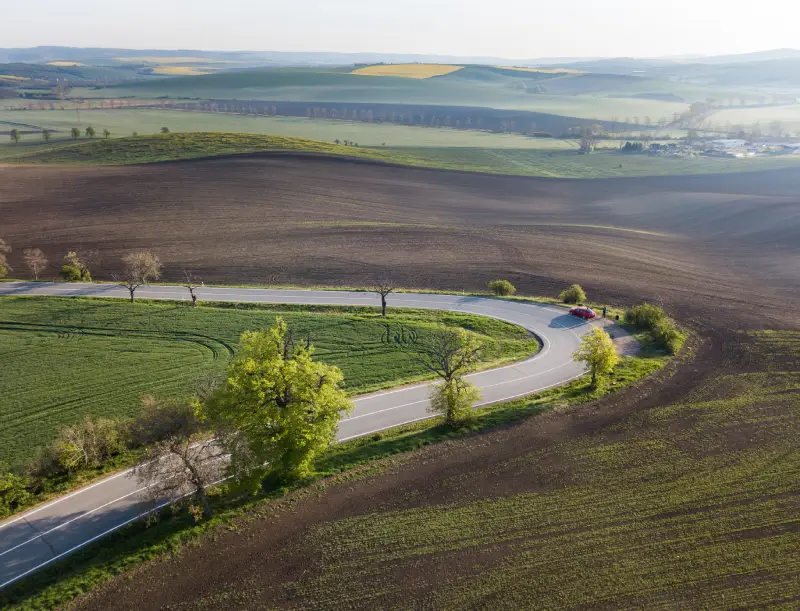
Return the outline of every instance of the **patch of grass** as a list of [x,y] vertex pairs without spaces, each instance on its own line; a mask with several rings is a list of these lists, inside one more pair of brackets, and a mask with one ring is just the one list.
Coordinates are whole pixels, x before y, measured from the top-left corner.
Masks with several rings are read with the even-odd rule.
[[[274,514],[286,494],[292,490],[283,488],[268,490],[258,497],[237,495],[224,486],[220,486],[211,497],[216,514],[211,520],[195,525],[186,513],[162,512],[160,521],[150,527],[143,523],[134,523],[0,592],[0,603],[11,609],[30,609],[53,608],[97,587],[111,578],[148,560],[169,553],[179,552],[186,544],[205,534],[211,535],[220,528],[236,528],[230,524],[237,518],[261,519]],[[443,425],[441,419],[433,419],[397,428],[334,446],[317,462],[318,474],[314,479],[298,484],[294,490],[313,492],[319,488],[380,470],[385,463],[379,461],[434,443],[475,435],[503,426],[508,426],[552,409],[563,409],[627,387],[662,367],[666,359],[645,359],[627,357],[617,368],[613,376],[606,379],[595,391],[589,390],[588,379],[577,380],[562,388],[552,389],[531,397],[478,409],[471,424],[458,429],[451,429]]]
[[228,155],[276,152],[292,152],[329,155],[415,167],[524,176],[586,178],[743,172],[800,166],[800,156],[761,157],[750,159],[723,159],[707,158],[685,159],[653,157],[645,155],[624,155],[614,151],[603,151],[588,155],[577,155],[573,150],[502,149],[458,147],[448,148],[376,148],[345,146],[305,139],[251,134],[217,133],[174,133],[165,135],[154,135],[97,140],[61,146],[6,158],[15,163],[31,163],[113,165],[135,164],[214,157]]
[[391,309],[387,319],[379,318],[377,309],[313,306],[209,303],[193,309],[184,302],[139,301],[133,305],[120,300],[28,297],[6,297],[0,300],[0,385],[3,389],[0,417],[4,425],[0,433],[0,462],[18,465],[55,437],[60,427],[82,420],[84,415],[118,417],[133,415],[143,394],[182,395],[190,392],[193,381],[205,371],[223,369],[236,349],[242,331],[267,328],[281,315],[299,337],[312,339],[318,359],[342,368],[349,393],[357,394],[430,378],[428,373],[408,352],[398,349],[390,338],[398,328],[421,335],[434,324],[460,326],[479,335],[489,348],[484,366],[521,359],[538,351],[538,341],[520,327],[488,318],[464,314],[419,310]]

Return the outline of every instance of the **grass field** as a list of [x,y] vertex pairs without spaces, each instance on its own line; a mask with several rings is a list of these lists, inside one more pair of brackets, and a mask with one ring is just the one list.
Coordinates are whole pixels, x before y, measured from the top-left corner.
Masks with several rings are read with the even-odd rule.
[[[788,167],[800,167],[800,156],[768,157],[749,159],[725,159],[707,158],[681,159],[622,154],[613,150],[598,151],[591,155],[577,155],[573,149],[502,148],[440,147],[351,147],[310,140],[249,134],[184,133],[90,141],[50,148],[36,142],[0,147],[0,156],[22,162],[69,164],[73,163],[105,165],[142,163],[269,151],[292,151],[338,155],[411,166],[509,175],[578,178],[731,173]],[[529,140],[542,146],[553,140]],[[569,147],[570,143],[559,140],[560,146]],[[28,153],[31,157],[16,157]]]
[[[0,131],[10,129],[10,123],[21,123],[59,131],[52,134],[53,141],[70,141],[70,128],[77,127],[83,132],[91,124],[99,134],[106,128],[115,136],[130,136],[134,131],[141,135],[160,133],[161,126],[168,126],[172,132],[233,132],[295,137],[332,142],[337,139],[353,141],[362,146],[382,146],[446,147],[525,148],[576,148],[577,144],[555,139],[537,139],[515,134],[500,134],[478,131],[385,124],[285,117],[259,117],[234,114],[194,112],[148,109],[125,110],[69,110],[52,110],[0,111]],[[22,143],[41,141],[40,134],[23,134]],[[7,136],[0,141],[0,151],[14,150],[12,144]]]
[[[795,333],[764,333],[753,336],[752,358],[769,364],[761,371],[722,374],[696,390],[684,401],[639,413],[597,437],[581,439],[544,451],[534,449],[516,461],[516,467],[543,473],[552,464],[568,465],[572,476],[567,485],[542,492],[530,492],[409,509],[375,512],[318,526],[306,538],[322,569],[316,578],[282,584],[308,607],[320,600],[336,608],[357,595],[379,607],[388,599],[425,600],[432,608],[475,608],[502,599],[504,608],[522,606],[534,599],[541,608],[607,607],[612,608],[688,608],[743,609],[770,601],[775,609],[794,609],[800,595],[800,533],[797,528],[797,501],[800,490],[800,453],[796,448],[797,422],[790,414],[800,383],[800,336]],[[436,572],[443,562],[459,560],[471,569],[448,575]],[[397,579],[412,566],[415,574],[434,578]]]
[[784,131],[792,132],[795,136],[800,137],[800,104],[782,106],[769,106],[753,108],[724,109],[714,112],[709,119],[716,125],[730,124],[744,126],[748,131],[754,124],[759,123],[762,133],[769,134],[771,128],[770,124],[775,121],[780,122]]
[[217,307],[190,308],[183,304],[144,303],[130,304],[112,300],[86,300],[14,297],[0,300],[0,387],[4,388],[0,416],[4,424],[0,436],[0,463],[17,464],[55,436],[59,427],[80,420],[85,414],[121,417],[131,415],[144,394],[181,395],[189,391],[193,381],[204,371],[222,369],[235,351],[241,332],[270,327],[277,316],[282,316],[299,337],[311,337],[319,358],[342,368],[350,394],[368,391],[426,378],[425,370],[409,353],[398,350],[385,339],[386,324],[422,333],[436,322],[462,326],[481,335],[489,347],[487,363],[521,358],[538,350],[538,342],[519,327],[482,317],[417,311],[393,311],[386,323],[370,309],[312,308],[285,306],[246,309]]
[[427,79],[432,77],[445,75],[462,69],[463,66],[436,64],[381,64],[355,69],[350,74],[355,74],[371,76],[391,76],[416,79]]
[[[543,77],[553,76],[553,85],[567,79],[561,76],[510,70],[467,68],[434,78],[420,79],[391,76],[374,76],[366,80],[362,75],[312,69],[285,68],[281,69],[257,70],[175,78],[89,90],[73,90],[73,96],[154,99],[163,96],[188,98],[323,102],[392,103],[450,106],[469,106],[541,112],[573,117],[607,120],[649,116],[655,120],[686,110],[688,103],[631,97],[610,97],[617,95],[630,96],[674,88],[670,83],[640,78],[620,89],[616,81],[599,85],[589,80],[590,86],[582,95],[582,84],[568,90],[568,95],[532,92],[528,85],[539,85]],[[683,86],[681,91],[686,95],[694,95],[691,87]],[[583,75],[573,75],[568,79],[580,79]]]

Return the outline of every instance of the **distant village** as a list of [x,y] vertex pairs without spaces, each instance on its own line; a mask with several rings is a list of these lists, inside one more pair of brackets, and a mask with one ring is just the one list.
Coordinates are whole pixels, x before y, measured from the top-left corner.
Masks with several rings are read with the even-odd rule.
[[651,143],[647,150],[648,154],[669,157],[679,157],[683,158],[700,156],[726,158],[747,158],[761,156],[800,155],[800,142],[761,142],[742,139],[719,139],[715,140],[699,140],[674,143]]

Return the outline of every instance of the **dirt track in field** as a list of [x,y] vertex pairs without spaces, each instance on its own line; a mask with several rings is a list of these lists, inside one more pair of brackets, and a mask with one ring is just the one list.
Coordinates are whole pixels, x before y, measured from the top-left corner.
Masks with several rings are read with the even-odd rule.
[[[405,458],[383,475],[338,485],[290,504],[289,509],[247,524],[173,560],[145,565],[130,579],[118,579],[78,606],[93,609],[326,607],[324,593],[296,589],[326,571],[310,532],[353,516],[503,497],[529,491],[558,491],[585,476],[581,466],[558,449],[606,437],[635,440],[648,431],[637,418],[660,406],[675,404],[724,373],[735,373],[754,367],[741,348],[740,329],[797,328],[792,312],[800,302],[800,173],[787,171],[740,175],[582,181],[507,178],[282,157],[230,159],[120,168],[0,167],[0,233],[15,249],[40,245],[54,261],[69,248],[95,248],[103,254],[97,276],[110,276],[120,251],[149,247],[160,254],[172,280],[187,266],[209,281],[360,285],[388,272],[403,285],[474,290],[499,277],[513,281],[523,294],[551,294],[577,280],[596,298],[625,304],[647,299],[660,301],[698,332],[694,354],[669,375],[578,411],[554,412],[509,429],[470,439],[431,447]],[[420,556],[420,560],[386,565],[390,580],[409,583],[408,596],[393,596],[388,580],[379,599],[340,598],[338,609],[426,605],[464,569],[497,560],[508,550],[470,548],[460,554]],[[533,448],[550,461],[534,470],[522,466]],[[673,608],[687,608],[673,591],[655,601]],[[733,448],[749,444],[749,436],[732,432],[728,441]],[[353,593],[371,587],[354,572]],[[689,425],[679,418],[672,423],[677,434]],[[738,585],[739,576],[727,576],[726,587]]]

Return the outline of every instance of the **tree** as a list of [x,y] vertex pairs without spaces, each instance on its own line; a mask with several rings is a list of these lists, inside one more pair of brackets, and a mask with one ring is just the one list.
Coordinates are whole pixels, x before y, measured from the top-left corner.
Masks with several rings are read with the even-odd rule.
[[220,432],[221,442],[231,456],[231,471],[238,479],[256,483],[264,473],[271,473],[282,479],[294,479],[308,476],[312,472],[314,459],[327,448],[334,438],[342,413],[348,413],[353,408],[342,387],[343,375],[337,367],[315,362],[310,342],[296,342],[283,319],[278,319],[274,327],[263,332],[246,332],[241,337],[239,353],[230,364],[225,382],[206,404],[206,413]]
[[475,336],[463,329],[441,328],[430,332],[414,345],[417,355],[417,360],[427,369],[441,378],[443,383],[439,385],[432,385],[430,389],[431,411],[445,416],[448,425],[454,425],[469,418],[471,413],[470,409],[479,398],[479,391],[463,378],[479,361],[484,351],[484,347]]
[[13,249],[0,237],[0,278],[5,278],[12,269],[8,263],[7,256]]
[[69,251],[64,258],[64,262],[60,271],[62,278],[66,281],[74,282],[82,280],[85,281],[91,281],[91,276],[88,265],[89,259],[94,256],[94,251],[83,251],[80,253],[73,251]]
[[[145,498],[154,503],[175,499],[189,490],[191,497],[197,500],[203,515],[207,519],[213,516],[206,489],[221,477],[223,469],[221,459],[225,453],[212,436],[196,442],[196,436],[203,431],[203,424],[196,414],[196,406],[191,402],[176,400],[164,401],[148,396],[143,399],[141,412],[131,425],[133,443],[147,446],[147,450],[134,469],[134,474],[144,489]],[[196,519],[199,513],[192,511]]]
[[72,127],[70,131],[72,139],[78,139],[80,136],[80,129],[76,127]]
[[21,138],[21,137],[20,133],[18,129],[15,128],[10,131],[10,140],[16,144],[18,144]]
[[42,132],[42,137],[44,141],[49,142],[51,138],[51,130],[47,129],[43,129]]
[[123,446],[119,432],[119,426],[117,421],[101,417],[93,420],[90,416],[86,416],[83,422],[75,425],[62,428],[54,444],[56,455],[59,463],[67,472],[83,468],[91,468],[100,466],[104,461],[121,451]]
[[169,134],[170,132],[169,128],[165,126],[163,126],[160,131],[162,135],[163,134]]
[[184,285],[187,289],[189,291],[192,302],[193,307],[196,307],[197,303],[197,296],[194,291],[202,285],[202,284],[193,274],[190,270],[184,270],[184,274],[185,280]]
[[131,303],[133,303],[135,291],[141,286],[146,284],[152,280],[157,280],[161,275],[162,266],[158,257],[149,251],[143,250],[139,250],[124,255],[121,260],[124,266],[123,272],[121,276],[114,276],[114,280],[129,291]]
[[609,373],[619,361],[611,337],[603,329],[595,328],[582,337],[580,346],[573,354],[573,359],[577,362],[581,362],[586,364],[592,377],[591,382],[591,387],[596,389],[598,376]]
[[488,287],[495,295],[500,296],[509,296],[514,295],[516,291],[516,287],[510,282],[506,280],[495,280],[488,283]]
[[111,133],[107,128],[103,130],[103,137],[106,139],[110,137]]
[[581,286],[577,284],[574,284],[559,294],[559,300],[567,304],[581,304],[586,301],[587,297]]
[[34,280],[38,281],[40,273],[46,268],[48,261],[42,250],[38,248],[28,248],[23,251],[24,261],[34,276]]
[[94,128],[92,126],[88,126],[85,131],[85,135],[91,139],[93,139],[96,133]]
[[376,284],[373,290],[376,294],[380,296],[381,300],[382,317],[386,317],[387,303],[387,296],[395,291],[396,287],[388,278],[384,277]]

